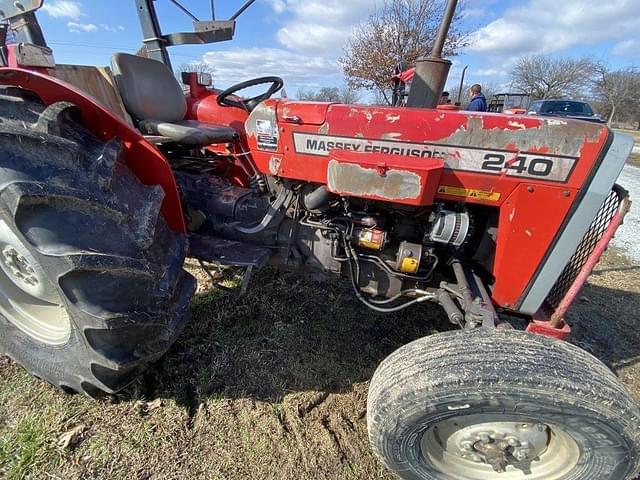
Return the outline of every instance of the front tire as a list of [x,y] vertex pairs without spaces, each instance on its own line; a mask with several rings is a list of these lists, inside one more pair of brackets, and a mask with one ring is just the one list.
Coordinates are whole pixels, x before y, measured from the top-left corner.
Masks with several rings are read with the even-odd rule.
[[405,480],[621,480],[633,478],[640,465],[640,411],[613,373],[597,359],[571,344],[514,330],[479,329],[465,332],[446,332],[417,340],[399,349],[384,360],[374,375],[369,389],[367,419],[370,442],[374,450],[389,469]]
[[133,380],[146,366],[164,354],[180,333],[189,317],[188,304],[195,287],[195,280],[182,269],[187,246],[185,237],[171,231],[160,214],[163,192],[160,186],[143,186],[125,165],[123,146],[117,138],[103,143],[80,124],[74,105],[61,102],[46,107],[26,91],[10,88],[0,92],[0,350],[35,375],[64,390],[80,392],[90,396],[116,392]]

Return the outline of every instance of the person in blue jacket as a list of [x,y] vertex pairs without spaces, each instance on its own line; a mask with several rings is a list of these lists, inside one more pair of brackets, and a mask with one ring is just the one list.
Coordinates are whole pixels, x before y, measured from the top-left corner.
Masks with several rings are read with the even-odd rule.
[[466,110],[472,111],[476,111],[487,112],[487,102],[485,97],[482,93],[481,85],[475,83],[470,90],[470,94],[471,100]]

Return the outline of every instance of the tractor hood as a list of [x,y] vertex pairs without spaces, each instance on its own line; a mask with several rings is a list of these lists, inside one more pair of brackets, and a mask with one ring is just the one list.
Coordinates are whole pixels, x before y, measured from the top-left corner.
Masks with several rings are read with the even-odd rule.
[[321,125],[325,123],[328,109],[332,103],[324,102],[298,101],[283,101],[278,103],[277,112],[278,122],[303,124],[310,125]]

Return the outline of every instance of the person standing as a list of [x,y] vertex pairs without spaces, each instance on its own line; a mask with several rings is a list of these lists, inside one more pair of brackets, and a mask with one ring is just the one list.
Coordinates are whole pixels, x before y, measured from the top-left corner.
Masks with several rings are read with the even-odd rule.
[[470,111],[474,111],[487,112],[487,102],[485,97],[482,91],[481,85],[475,83],[470,90],[470,97],[471,99],[469,104],[466,109]]

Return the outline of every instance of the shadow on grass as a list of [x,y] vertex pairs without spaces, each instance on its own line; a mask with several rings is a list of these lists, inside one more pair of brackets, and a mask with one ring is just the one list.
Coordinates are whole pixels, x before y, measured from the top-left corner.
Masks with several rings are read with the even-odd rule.
[[[602,361],[615,372],[619,374],[622,369],[640,365],[640,333],[638,329],[638,316],[640,312],[640,294],[635,291],[607,288],[600,286],[589,284],[584,288],[570,312],[568,320],[573,329],[570,341],[591,353]],[[598,273],[627,271],[632,268],[623,268],[602,270]],[[640,378],[635,388],[640,389]],[[628,285],[620,285],[621,288],[628,288]],[[637,283],[640,285],[640,278]]]
[[173,348],[137,382],[123,393],[124,398],[174,398],[191,409],[206,399],[249,397],[270,402],[279,402],[286,394],[299,391],[322,391],[335,393],[349,391],[355,383],[369,380],[380,361],[397,348],[419,337],[452,328],[438,306],[432,304],[411,308],[392,315],[376,315],[357,301],[343,282],[317,282],[292,274],[266,270],[255,275],[247,296],[239,298],[213,291],[198,295],[192,301],[193,318]]
[[[252,398],[269,402],[280,402],[285,395],[296,392],[317,391],[336,393],[350,391],[354,384],[369,380],[380,362],[395,349],[418,338],[453,328],[437,305],[426,304],[390,315],[375,314],[359,303],[344,282],[317,282],[293,274],[267,270],[256,275],[246,296],[240,299],[213,290],[196,296],[192,303],[193,318],[178,341],[165,357],[146,372],[143,377],[121,394],[120,399],[143,398],[173,398],[192,412],[202,401],[219,398]],[[624,291],[590,284],[585,287],[568,318],[573,330],[570,341],[595,355],[616,372],[640,361],[640,336],[635,325],[640,306],[639,283]],[[610,272],[630,276],[631,265],[603,265],[594,275],[605,276]],[[526,321],[514,320],[514,327],[524,329]]]

